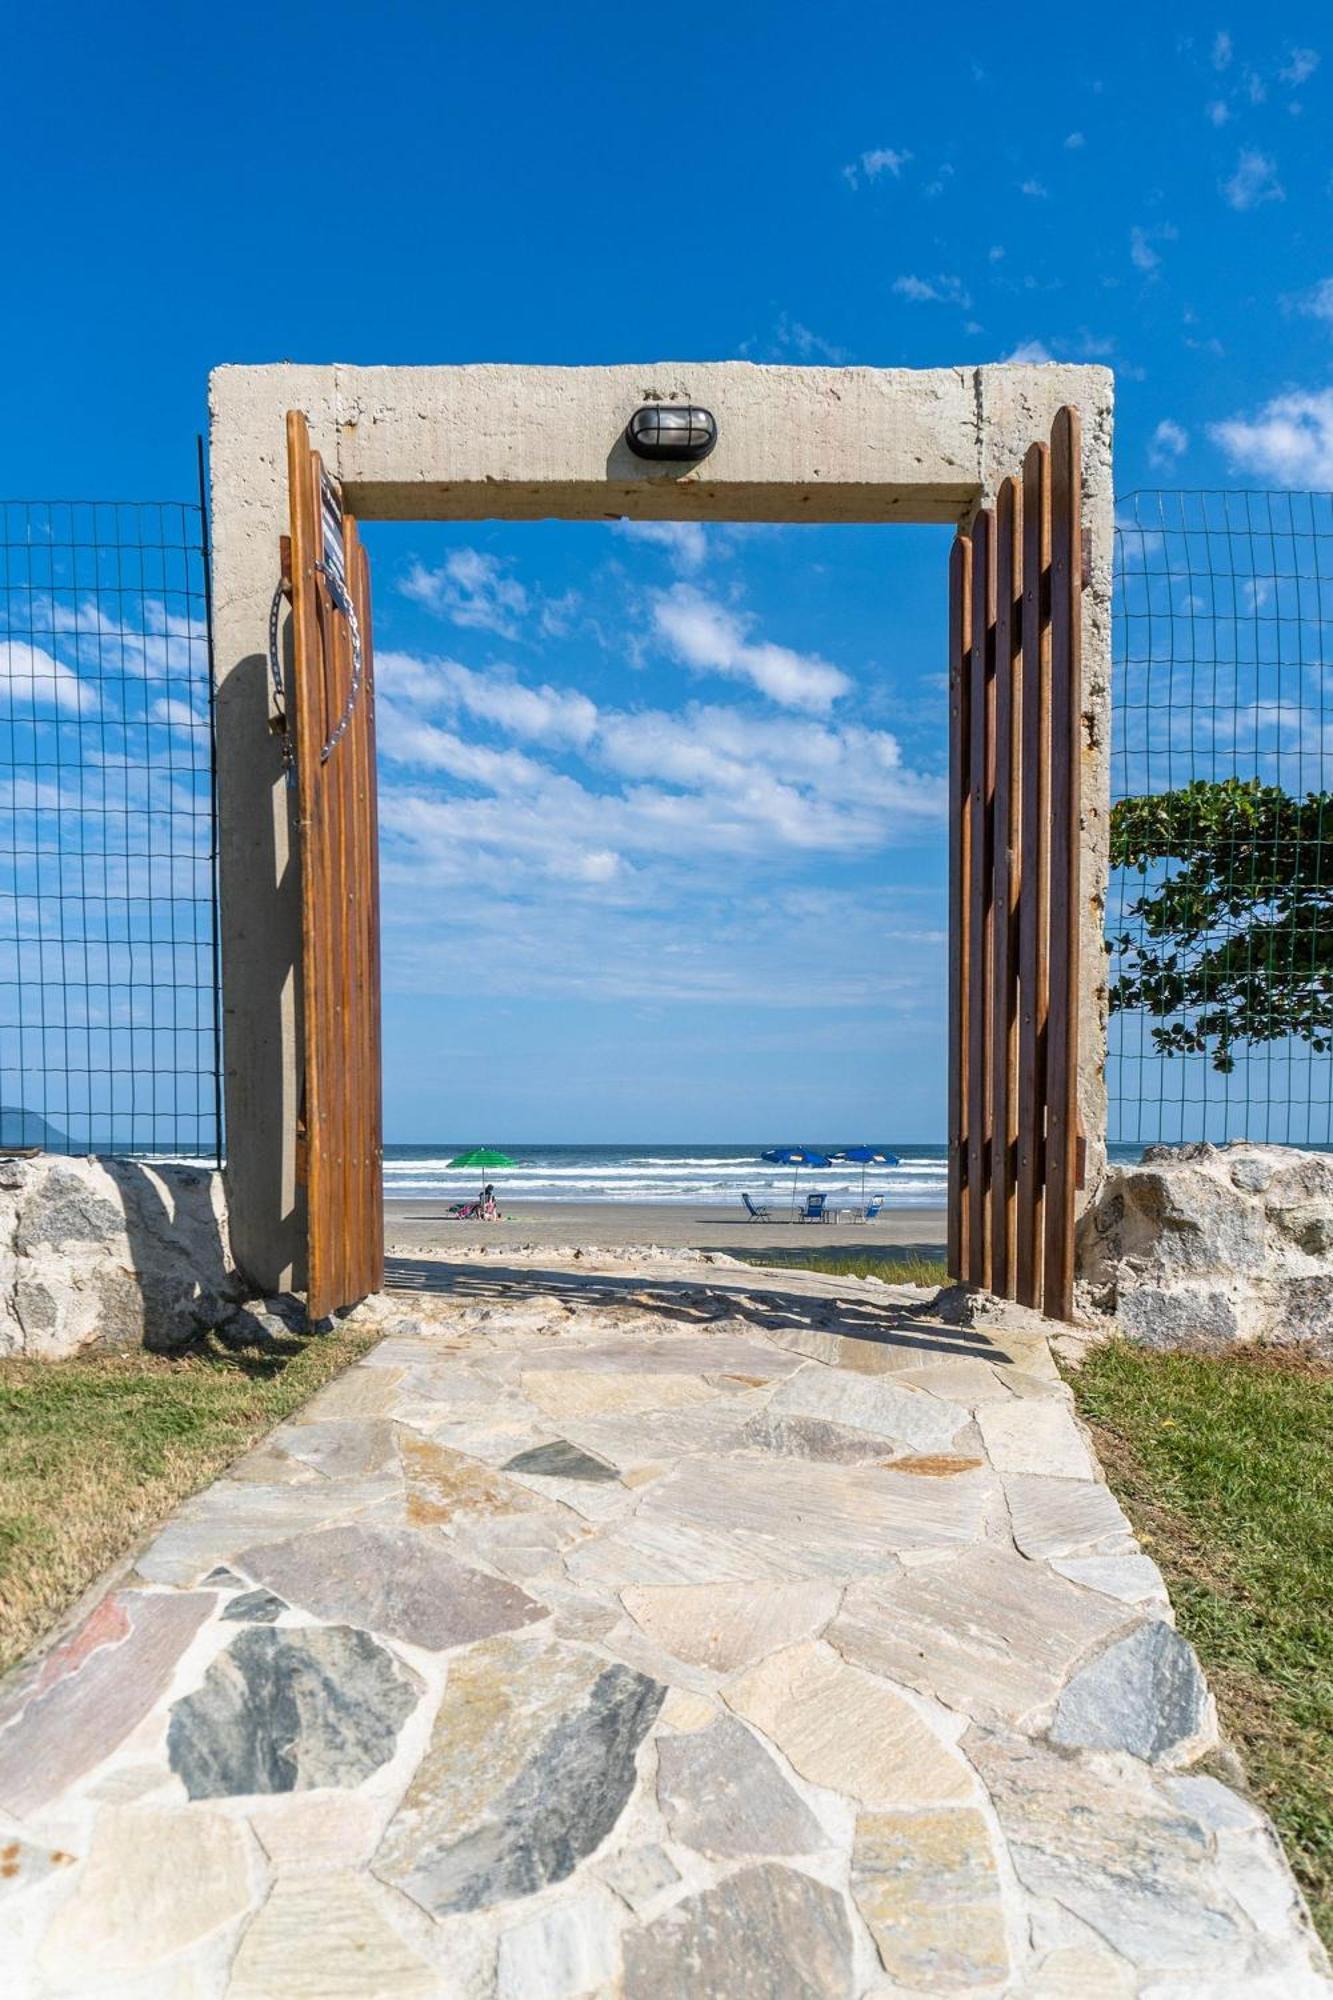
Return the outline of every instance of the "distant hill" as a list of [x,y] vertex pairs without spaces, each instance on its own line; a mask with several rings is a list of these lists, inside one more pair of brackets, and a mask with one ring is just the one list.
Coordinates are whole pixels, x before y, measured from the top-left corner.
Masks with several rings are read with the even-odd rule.
[[62,1153],[69,1150],[69,1137],[37,1113],[22,1107],[0,1105],[0,1149],[38,1147],[48,1151]]

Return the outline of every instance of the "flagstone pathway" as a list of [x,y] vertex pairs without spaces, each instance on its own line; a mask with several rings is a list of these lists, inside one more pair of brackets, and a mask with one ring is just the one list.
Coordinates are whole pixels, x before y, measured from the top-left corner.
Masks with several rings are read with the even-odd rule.
[[0,1690],[0,1990],[15,2000],[300,2000],[300,1996],[459,1996],[459,2000],[801,2000],[801,1996],[1013,1995],[1029,2000],[1295,2000],[1333,1990],[1269,1823],[1220,1777],[1213,1707],[1191,1651],[1176,1635],[1161,1581],[1101,1480],[1043,1339],[934,1323],[911,1292],[720,1262],[555,1263],[543,1258],[398,1267],[380,1346],[173,1518],[75,1634]]

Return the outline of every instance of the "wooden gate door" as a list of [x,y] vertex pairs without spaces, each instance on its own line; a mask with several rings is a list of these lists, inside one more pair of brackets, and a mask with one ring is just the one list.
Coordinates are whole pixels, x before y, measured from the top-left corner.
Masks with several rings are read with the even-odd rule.
[[383,1279],[383,1234],[378,844],[369,568],[354,520],[343,508],[340,490],[311,448],[305,416],[292,411],[287,418],[291,537],[283,561],[293,612],[292,726],[301,872],[303,1090],[297,1164],[305,1183],[308,1212],[307,1308],[314,1320],[379,1290]]
[[1055,417],[1050,442],[1031,445],[1019,477],[1005,479],[993,509],[982,509],[953,544],[950,572],[950,898],[949,1267],[951,1276],[1066,1320],[1072,1315],[1075,1201],[1079,1156],[1077,1108],[1078,1051],[1082,537],[1080,424],[1077,412],[1065,407]]

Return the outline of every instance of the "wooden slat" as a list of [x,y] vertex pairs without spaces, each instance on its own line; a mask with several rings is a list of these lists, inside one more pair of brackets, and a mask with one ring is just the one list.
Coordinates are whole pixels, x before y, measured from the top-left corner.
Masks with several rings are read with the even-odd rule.
[[1058,412],[1051,433],[1051,632],[1050,971],[1047,1043],[1047,1114],[1044,1312],[1065,1320],[1072,1315],[1074,1266],[1074,1210],[1076,1174],[1080,899],[1079,884],[1081,724],[1082,720],[1081,663],[1082,536],[1081,531],[1081,434],[1078,413],[1067,407]]
[[[364,859],[369,837],[365,819],[365,734],[360,715],[354,713],[338,757],[344,750],[343,807],[347,822],[347,849],[350,859],[346,888],[348,945],[347,979],[349,1082],[346,1138],[348,1201],[348,1286],[359,1288],[366,1264],[367,1202],[370,1192],[366,1179],[369,1115],[366,1088],[368,994],[365,985],[368,938],[366,927],[367,886],[364,877]],[[354,605],[359,597],[358,574],[361,554],[355,521],[345,513],[343,523],[344,566]],[[365,646],[363,637],[362,668],[364,677]],[[364,678],[357,706],[364,697]]]
[[992,849],[994,789],[994,623],[995,577],[993,515],[981,509],[973,524],[972,650],[970,664],[970,810],[967,1065],[967,1202],[969,1239],[966,1278],[973,1285],[989,1287],[991,1274],[989,1189],[991,1092],[989,1073],[991,1002],[993,882]]
[[383,1270],[382,1148],[380,1097],[378,879],[374,765],[373,689],[368,568],[354,520],[343,516],[343,544],[348,584],[358,611],[363,643],[362,688],[340,739],[323,755],[346,710],[354,676],[350,624],[333,603],[322,577],[321,466],[299,412],[288,418],[289,483],[291,496],[294,647],[293,719],[297,772],[302,914],[302,1044],[304,1060],[304,1146],[308,1233],[307,1308],[315,1320],[380,1288]]
[[[352,943],[350,932],[352,867],[348,798],[354,734],[350,728],[321,767],[329,852],[328,901],[324,917],[325,941],[319,970],[326,987],[329,1039],[325,1053],[331,1069],[329,1094],[336,1108],[330,1130],[332,1201],[334,1223],[326,1249],[331,1309],[352,1295],[352,1271],[357,1224],[350,1130],[358,1080],[350,1074]],[[327,600],[326,648],[328,697],[322,750],[345,713],[352,677],[352,649],[348,620]]]
[[348,889],[353,913],[350,1046],[355,1085],[348,1149],[354,1165],[349,1238],[354,1248],[349,1282],[357,1297],[379,1289],[383,1278],[383,1216],[379,959],[378,844],[375,774],[374,690],[369,567],[355,521],[349,516],[345,525],[347,577],[356,605],[362,640],[362,686],[357,712],[349,729],[349,810],[355,863]]
[[1048,446],[1036,442],[1028,449],[1023,468],[1023,557],[1020,844],[1023,860],[1019,913],[1018,1162],[1015,1295],[1020,1303],[1039,1309],[1043,1277],[1043,1202],[1049,905],[1050,630],[1049,626],[1050,468]]
[[961,530],[952,546],[950,560],[949,683],[949,954],[948,981],[948,1271],[956,1281],[965,1277],[969,1260],[966,1189],[968,945],[970,822],[970,671],[972,628],[972,543]]
[[362,731],[365,748],[365,817],[368,830],[363,860],[366,888],[367,949],[365,975],[367,988],[366,1025],[366,1073],[363,1087],[368,1116],[366,1169],[370,1190],[365,1293],[382,1290],[384,1275],[384,1229],[380,905],[377,781],[377,745],[373,651],[372,604],[369,562],[358,536],[357,591],[365,654]]
[[1017,810],[1020,794],[1018,755],[1020,733],[1015,724],[1015,699],[1022,675],[1018,651],[1021,614],[1021,490],[1017,478],[1006,478],[998,491],[995,518],[994,760],[995,764],[993,851],[993,937],[991,1047],[992,1130],[991,1195],[991,1289],[1000,1296],[1013,1296],[1013,1242],[1016,1215],[1014,1153],[1017,1112],[1017,896],[1020,880]]

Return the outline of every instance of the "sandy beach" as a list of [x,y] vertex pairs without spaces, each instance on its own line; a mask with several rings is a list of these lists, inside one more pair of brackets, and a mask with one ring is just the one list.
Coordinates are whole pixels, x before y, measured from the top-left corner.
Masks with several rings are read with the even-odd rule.
[[896,1249],[943,1257],[947,1215],[942,1207],[906,1207],[884,1211],[871,1223],[842,1222],[806,1224],[789,1220],[789,1213],[775,1204],[770,1224],[751,1222],[737,1206],[700,1203],[546,1202],[530,1199],[503,1204],[504,1220],[492,1223],[450,1220],[447,1213],[451,1196],[388,1198],[385,1209],[385,1244],[391,1254],[436,1253],[482,1244],[496,1249],[524,1245],[610,1248],[646,1244],[677,1248],[717,1249],[752,1255],[756,1250],[851,1247],[864,1251]]

